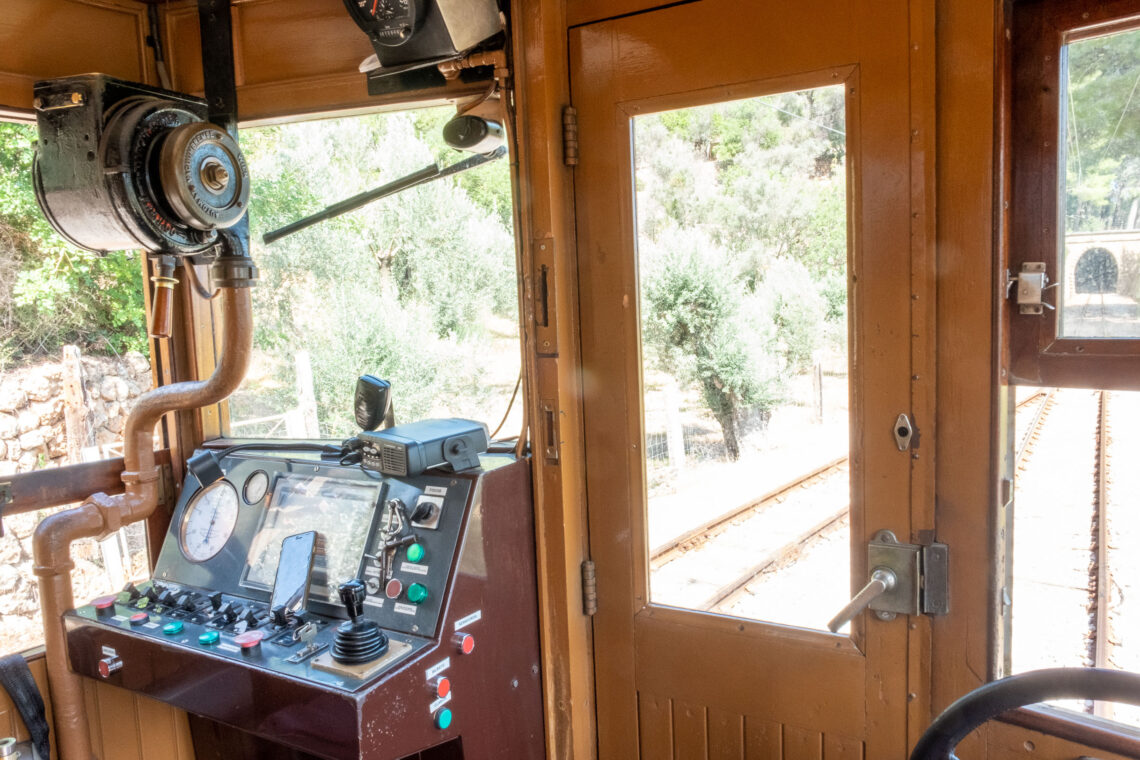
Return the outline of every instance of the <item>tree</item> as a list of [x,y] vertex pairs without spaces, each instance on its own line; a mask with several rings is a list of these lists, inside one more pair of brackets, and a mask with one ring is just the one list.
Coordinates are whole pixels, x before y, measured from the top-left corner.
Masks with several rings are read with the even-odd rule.
[[660,268],[643,278],[643,333],[661,368],[700,388],[703,401],[721,427],[726,451],[732,461],[740,457],[738,422],[744,410],[770,408],[779,394],[781,369],[773,343],[775,335],[768,311],[755,298],[742,302],[733,291],[733,280],[726,276],[723,252],[697,234],[683,235],[668,241],[659,258]]
[[35,127],[0,123],[0,302],[5,306],[0,313],[0,367],[11,361],[57,354],[62,345],[75,342],[91,353],[119,353],[130,349],[147,352],[143,307],[141,263],[134,252],[114,252],[102,255],[82,251],[63,240],[47,223],[36,202],[32,185]]

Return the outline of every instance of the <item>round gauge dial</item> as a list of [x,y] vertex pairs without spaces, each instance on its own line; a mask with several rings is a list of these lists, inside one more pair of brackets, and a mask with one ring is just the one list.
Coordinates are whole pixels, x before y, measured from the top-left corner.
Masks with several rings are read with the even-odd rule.
[[228,481],[220,480],[197,492],[187,507],[180,526],[180,547],[184,555],[193,562],[200,562],[210,559],[220,552],[232,534],[237,520],[239,502],[236,490]]
[[260,503],[267,493],[269,484],[269,477],[266,472],[262,470],[258,470],[249,476],[244,484],[243,493],[244,499],[246,503],[251,505]]
[[419,8],[424,0],[344,0],[358,26],[372,37],[376,44],[392,47],[401,45],[411,38],[422,15]]

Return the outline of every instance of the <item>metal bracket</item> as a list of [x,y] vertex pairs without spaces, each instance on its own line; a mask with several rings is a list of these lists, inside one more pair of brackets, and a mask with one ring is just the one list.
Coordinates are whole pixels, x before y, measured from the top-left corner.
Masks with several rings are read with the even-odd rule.
[[4,537],[3,520],[4,508],[13,501],[12,486],[10,482],[0,483],[0,538]]
[[868,544],[868,567],[872,570],[883,568],[890,570],[897,577],[894,586],[872,600],[869,606],[880,620],[893,620],[898,614],[915,615],[922,613],[940,615],[949,613],[949,551],[947,545],[937,543],[926,546],[900,543],[891,531],[883,530]]
[[1043,301],[1042,296],[1044,291],[1057,285],[1057,283],[1050,284],[1045,262],[1023,262],[1018,276],[1014,277],[1007,272],[1006,293],[1008,298],[1016,285],[1016,300],[1021,314],[1042,315],[1045,309],[1055,310],[1054,306]]
[[898,417],[895,423],[893,432],[899,452],[905,452],[910,448],[911,442],[915,432],[914,428],[907,414],[901,413]]

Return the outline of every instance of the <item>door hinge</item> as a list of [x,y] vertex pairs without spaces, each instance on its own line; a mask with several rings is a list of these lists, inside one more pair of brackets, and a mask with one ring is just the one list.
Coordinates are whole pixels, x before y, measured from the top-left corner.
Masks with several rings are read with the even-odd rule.
[[563,110],[562,116],[563,130],[564,164],[569,167],[577,166],[579,162],[579,146],[577,110],[572,106],[566,106]]
[[1055,310],[1054,306],[1043,301],[1042,296],[1045,290],[1055,287],[1060,283],[1050,283],[1046,270],[1046,262],[1024,262],[1018,275],[1013,277],[1007,269],[1006,276],[1006,298],[1015,295],[1020,314],[1042,315],[1045,309]]
[[593,616],[597,611],[597,585],[595,563],[591,560],[582,561],[581,569],[582,579],[582,597],[583,613],[587,616]]

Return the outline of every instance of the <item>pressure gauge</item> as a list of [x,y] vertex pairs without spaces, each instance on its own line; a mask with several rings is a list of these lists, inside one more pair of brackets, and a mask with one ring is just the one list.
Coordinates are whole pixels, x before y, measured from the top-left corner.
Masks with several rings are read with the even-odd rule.
[[346,6],[358,26],[367,33],[375,44],[387,47],[394,47],[402,45],[410,39],[423,19],[423,7],[425,0],[344,0]]
[[246,503],[252,505],[260,503],[267,493],[269,484],[269,475],[263,470],[257,470],[248,477],[243,488],[243,496]]
[[219,553],[233,533],[238,514],[239,500],[235,489],[227,480],[220,480],[197,492],[189,503],[183,516],[180,528],[180,548],[188,560],[195,562],[202,562],[210,559]]

